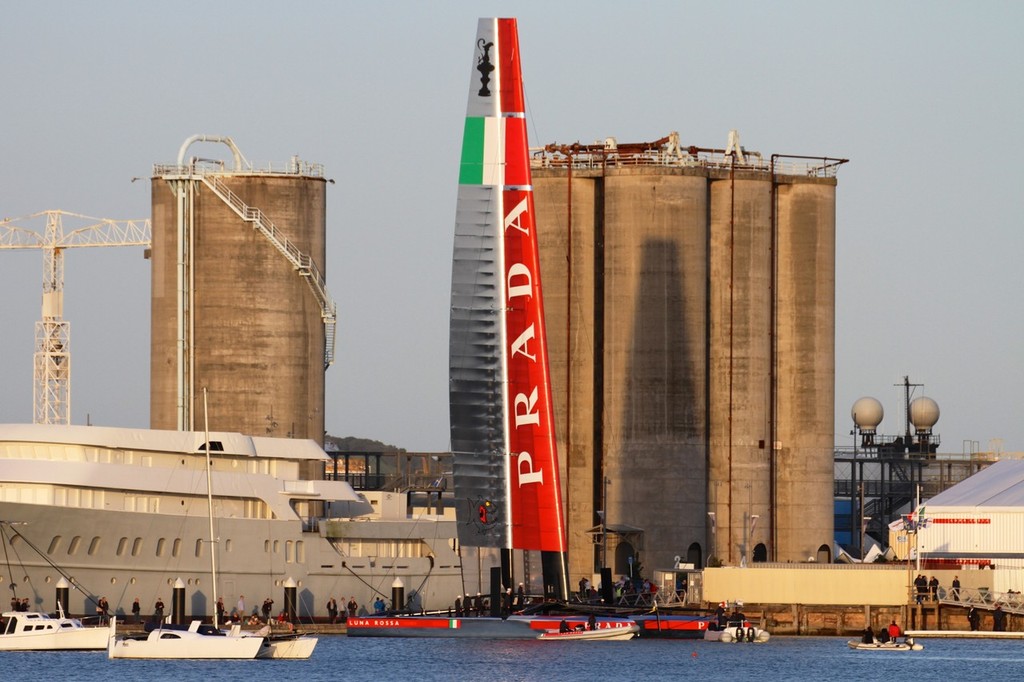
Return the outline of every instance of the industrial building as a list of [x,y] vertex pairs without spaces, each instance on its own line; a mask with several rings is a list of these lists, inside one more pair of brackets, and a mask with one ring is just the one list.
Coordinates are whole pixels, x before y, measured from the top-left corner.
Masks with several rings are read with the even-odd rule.
[[[833,536],[834,289],[836,170],[845,160],[752,154],[732,139],[727,149],[682,147],[674,134],[652,143],[552,146],[534,155],[532,172],[541,246],[547,325],[570,541],[570,573],[588,576],[604,564],[625,575],[642,563],[645,573],[677,563],[738,565],[754,561],[830,561]],[[153,280],[151,420],[153,428],[201,428],[205,387],[211,427],[250,433],[323,440],[324,370],[332,359],[335,313],[321,275],[325,249],[325,182],[321,168],[295,159],[284,169],[254,170],[228,138],[193,137],[183,143],[176,164],[156,167],[152,178]],[[197,142],[229,145],[233,167],[187,154]]]
[[[204,392],[210,428],[259,435],[313,439],[322,445],[324,434],[324,372],[333,360],[336,307],[325,286],[324,270],[326,243],[326,183],[321,166],[294,159],[280,168],[253,169],[229,137],[195,136],[184,141],[175,164],[155,166],[152,181],[152,271],[151,428],[201,431],[204,424]],[[232,165],[188,155],[191,146],[198,143],[225,144],[230,150]]]
[[[889,526],[891,546],[901,558],[910,557],[929,567],[968,567],[1018,570],[996,571],[1000,579],[1017,580],[1024,561],[1024,461],[1017,459],[1006,459],[995,462],[963,481],[926,500],[903,521],[895,521]],[[995,584],[994,591],[1005,591],[1010,587],[1021,589],[1019,584],[1003,585]]]
[[830,561],[833,537],[834,293],[836,172],[843,159],[747,153],[733,134],[726,149],[685,147],[674,134],[647,144],[550,145],[534,154],[532,171],[537,211],[559,446],[563,461],[570,543],[570,573],[588,575],[604,564],[625,575],[639,557],[646,571],[679,563],[740,565],[750,561]]

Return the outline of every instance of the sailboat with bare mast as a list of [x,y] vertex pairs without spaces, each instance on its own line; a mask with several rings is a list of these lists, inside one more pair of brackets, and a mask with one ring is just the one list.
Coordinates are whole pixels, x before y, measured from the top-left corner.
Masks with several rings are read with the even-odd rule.
[[[241,637],[236,629],[230,637],[218,629],[216,609],[214,609],[213,626],[203,626],[199,620],[195,620],[185,629],[160,622],[144,636],[117,636],[116,617],[111,620],[107,651],[109,658],[160,659],[254,659],[266,643],[263,637]],[[206,456],[206,469],[211,561],[211,568],[213,605],[217,600],[217,585],[215,539],[213,520],[212,482],[209,429],[206,419],[206,388],[203,392],[204,410],[204,448]]]

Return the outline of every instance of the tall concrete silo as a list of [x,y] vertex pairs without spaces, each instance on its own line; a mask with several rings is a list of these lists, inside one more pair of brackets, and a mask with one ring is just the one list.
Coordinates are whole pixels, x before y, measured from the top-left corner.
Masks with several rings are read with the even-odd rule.
[[[671,565],[676,557],[703,565],[712,555],[733,566],[752,560],[805,560],[831,545],[835,169],[842,160],[810,161],[784,173],[760,156],[680,146],[674,134],[655,143],[554,146],[535,156],[533,174],[560,449],[565,459],[571,572],[588,575],[601,564],[626,573],[626,554],[638,551],[647,570]],[[603,522],[612,533],[587,532]]]
[[[207,389],[209,428],[263,436],[309,438],[324,442],[324,371],[333,358],[335,311],[323,278],[326,249],[326,185],[321,166],[294,159],[278,168],[253,169],[229,138],[197,136],[184,141],[176,165],[156,166],[152,180],[153,271],[152,294],[151,424],[154,429],[203,429],[203,388]],[[227,163],[186,156],[190,146],[200,141],[226,144],[232,159]]]
[[714,531],[708,546],[708,555],[734,566],[751,560],[760,540],[768,538],[771,479],[769,441],[771,366],[771,206],[770,183],[764,172],[747,168],[736,169],[731,159],[729,168],[708,168],[708,178],[711,197],[709,307],[711,334],[709,340],[709,444],[708,509],[714,520]]
[[[786,174],[776,172],[773,176],[777,254],[775,310],[775,395],[774,442],[776,553],[779,561],[823,560],[831,556],[833,541],[834,420],[835,348],[835,237],[836,183],[835,177],[817,177],[797,172]],[[787,166],[774,162],[776,171]]]

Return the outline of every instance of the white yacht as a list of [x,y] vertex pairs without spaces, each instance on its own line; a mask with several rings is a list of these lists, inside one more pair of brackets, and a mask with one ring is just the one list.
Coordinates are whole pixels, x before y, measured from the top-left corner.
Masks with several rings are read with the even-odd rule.
[[[210,569],[210,537],[204,433],[84,426],[20,424],[0,426],[0,544],[9,543],[10,572],[0,576],[0,589],[12,575],[20,594],[29,593],[34,610],[45,610],[62,575],[70,582],[69,613],[92,613],[94,594],[108,597],[112,613],[125,619],[135,598],[140,598],[143,619],[148,619],[158,598],[171,605],[172,589],[178,578],[185,584],[185,618],[211,616],[214,609]],[[211,476],[219,590],[229,613],[242,601],[247,616],[257,611],[267,597],[276,601],[275,616],[285,603],[286,587],[294,584],[295,613],[300,621],[327,617],[326,602],[333,596],[342,604],[354,596],[362,614],[379,597],[390,600],[395,584],[405,585],[406,605],[416,608],[446,608],[463,589],[454,522],[439,515],[410,515],[404,492],[358,494],[345,482],[302,478],[301,472],[323,473],[331,458],[313,441],[210,432]]]
[[107,628],[99,626],[85,626],[79,619],[67,618],[62,611],[55,617],[39,612],[4,612],[0,618],[0,651],[81,650],[101,650],[107,647]]

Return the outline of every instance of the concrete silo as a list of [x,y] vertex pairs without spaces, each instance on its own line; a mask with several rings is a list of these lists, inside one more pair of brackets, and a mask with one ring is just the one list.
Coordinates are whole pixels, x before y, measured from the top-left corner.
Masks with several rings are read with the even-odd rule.
[[[680,147],[676,136],[653,143],[553,146],[535,156],[533,172],[559,441],[564,460],[572,574],[588,575],[600,564],[625,574],[627,553],[639,551],[646,571],[671,566],[675,558],[703,565],[712,555],[733,566],[752,560],[804,560],[831,546],[835,169],[842,161],[826,159],[783,173],[758,155]],[[602,538],[598,531],[603,522],[613,531]]]
[[[207,389],[210,429],[280,437],[311,438],[322,444],[324,433],[324,371],[333,359],[335,309],[322,278],[326,247],[326,185],[321,166],[294,159],[282,168],[252,169],[229,138],[197,136],[184,142],[176,165],[155,167],[152,182],[153,268],[152,294],[151,427],[162,429],[203,429],[203,388]],[[185,156],[189,147],[196,142],[225,143],[232,152],[231,164]]]
[[835,294],[835,236],[836,182],[834,177],[817,177],[805,172],[802,164],[788,174],[778,171],[793,167],[773,162],[776,258],[774,410],[774,499],[776,559],[782,561],[829,560],[833,543],[834,476]]

